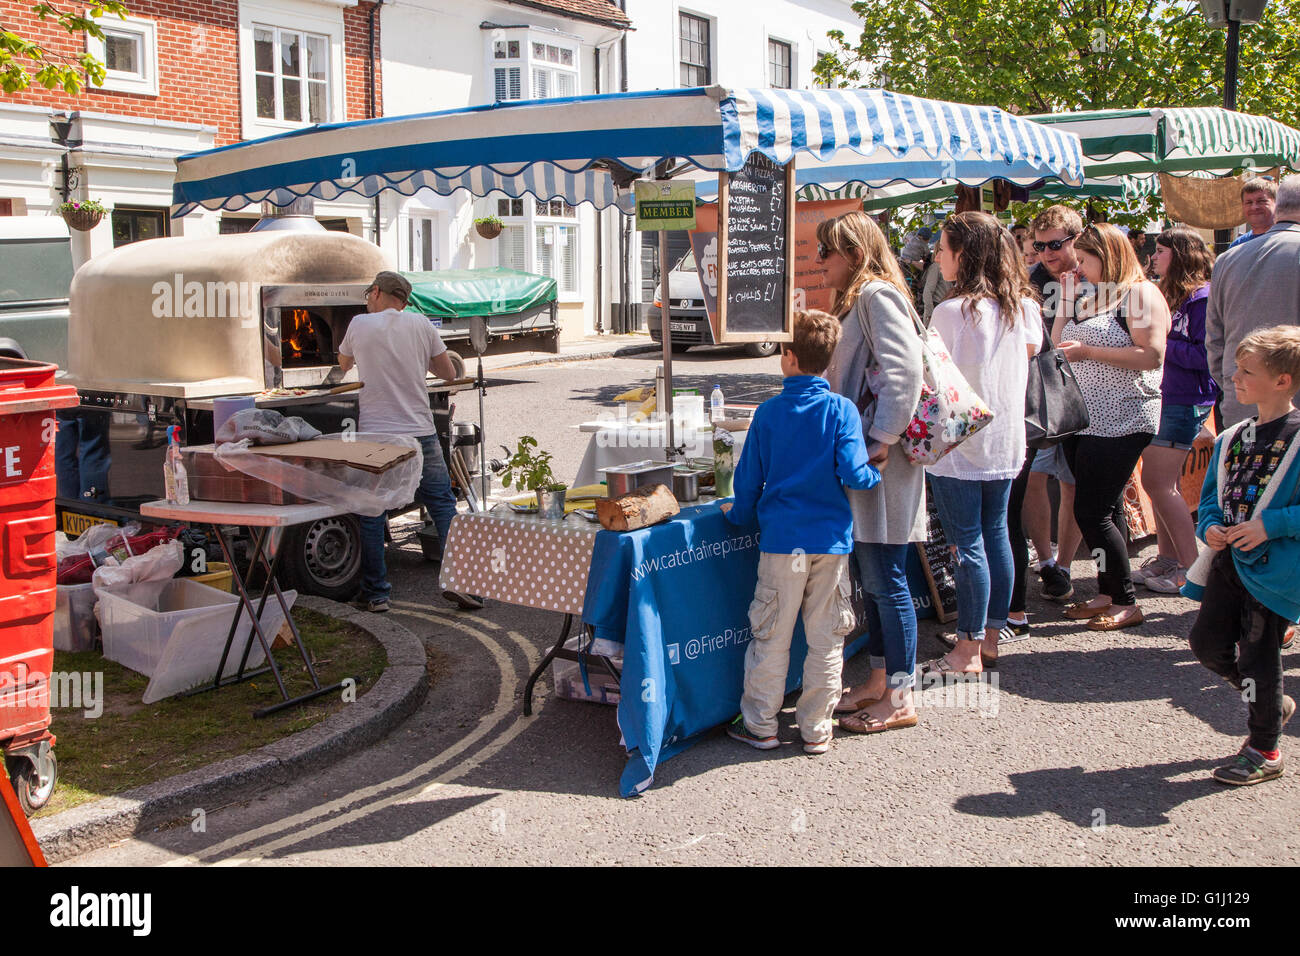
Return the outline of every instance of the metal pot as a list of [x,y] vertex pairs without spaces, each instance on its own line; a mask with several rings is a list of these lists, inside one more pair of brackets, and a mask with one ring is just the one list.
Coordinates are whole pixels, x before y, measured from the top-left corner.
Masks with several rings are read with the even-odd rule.
[[537,489],[535,493],[538,501],[538,515],[543,518],[560,519],[565,518],[565,503],[566,489],[554,490]]
[[673,473],[673,492],[679,502],[692,502],[699,499],[699,478],[704,472],[697,470],[689,470],[675,469]]

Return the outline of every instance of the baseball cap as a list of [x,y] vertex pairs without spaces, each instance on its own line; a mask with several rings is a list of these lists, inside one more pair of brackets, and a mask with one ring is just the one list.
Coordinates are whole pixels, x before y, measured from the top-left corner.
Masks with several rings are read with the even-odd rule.
[[386,270],[377,273],[372,285],[381,292],[396,296],[404,301],[408,300],[412,289],[410,282],[398,273]]

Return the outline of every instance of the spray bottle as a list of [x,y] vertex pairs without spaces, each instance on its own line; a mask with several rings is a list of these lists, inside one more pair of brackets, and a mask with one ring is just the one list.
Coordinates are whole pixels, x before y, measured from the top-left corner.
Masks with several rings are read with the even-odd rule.
[[174,425],[167,428],[168,445],[164,467],[166,498],[169,503],[184,505],[188,505],[190,501],[187,472],[183,464],[179,441],[179,426]]

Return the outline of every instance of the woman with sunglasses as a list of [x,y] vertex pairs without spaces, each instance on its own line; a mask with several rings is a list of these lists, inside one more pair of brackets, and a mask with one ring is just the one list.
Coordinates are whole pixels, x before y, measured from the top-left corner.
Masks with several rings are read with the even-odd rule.
[[947,217],[941,230],[936,260],[954,286],[949,298],[935,309],[931,327],[940,334],[956,366],[993,412],[992,422],[926,470],[947,541],[957,548],[957,640],[950,653],[923,666],[923,671],[941,675],[978,673],[996,665],[998,638],[1009,616],[1015,572],[1008,530],[1008,510],[1013,480],[1021,473],[1026,454],[1026,436],[1023,422],[1029,357],[1037,353],[1043,342],[1042,317],[1015,241],[993,216],[982,212],[964,212]]
[[1069,606],[1065,613],[1073,620],[1088,620],[1089,629],[1103,631],[1142,624],[1143,614],[1136,601],[1127,553],[1122,502],[1124,489],[1142,453],[1159,429],[1161,402],[1160,385],[1170,313],[1163,295],[1145,277],[1129,239],[1112,224],[1091,225],[1076,241],[1080,277],[1093,287],[1072,317],[1068,308],[1056,316],[1054,334],[1072,367],[1089,409],[1090,427],[1064,440],[1065,455],[1076,480],[1074,513],[1085,542],[1097,560],[1099,596]]
[[881,471],[882,483],[867,491],[847,491],[853,515],[854,553],[865,595],[871,671],[866,683],[847,689],[836,710],[843,715],[839,726],[854,733],[871,733],[917,725],[917,716],[912,702],[917,636],[916,616],[905,571],[909,543],[926,540],[924,471],[894,447],[911,420],[920,396],[923,378],[922,351],[907,284],[880,228],[863,212],[855,211],[821,223],[817,230],[819,260],[824,268],[826,285],[836,293],[832,310],[842,321],[842,335],[826,375],[833,390],[855,402],[863,413],[863,429],[872,463]]
[[1166,346],[1159,431],[1142,455],[1142,485],[1151,501],[1157,524],[1157,555],[1132,574],[1135,581],[1158,593],[1177,594],[1185,583],[1187,570],[1198,555],[1194,526],[1180,488],[1183,465],[1219,392],[1210,374],[1205,340],[1207,307],[1214,256],[1200,235],[1185,226],[1164,231],[1156,240],[1154,262],[1160,290],[1172,312],[1172,324]]

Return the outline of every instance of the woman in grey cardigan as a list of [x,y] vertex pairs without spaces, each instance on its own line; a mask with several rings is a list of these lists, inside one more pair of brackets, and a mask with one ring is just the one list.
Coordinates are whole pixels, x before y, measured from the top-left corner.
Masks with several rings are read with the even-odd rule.
[[921,393],[923,372],[921,342],[910,311],[909,294],[900,269],[879,227],[864,213],[855,211],[824,222],[818,228],[818,256],[825,270],[826,284],[837,292],[833,311],[841,317],[843,334],[826,375],[833,390],[859,404],[872,461],[881,471],[882,483],[868,491],[848,491],[854,525],[855,557],[865,594],[871,671],[866,683],[847,689],[836,712],[853,714],[840,719],[842,729],[868,734],[917,724],[911,693],[915,674],[917,634],[916,616],[905,571],[910,542],[926,540],[925,474],[895,446],[911,420]]

